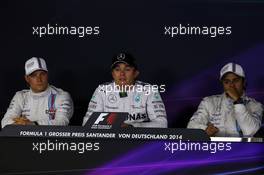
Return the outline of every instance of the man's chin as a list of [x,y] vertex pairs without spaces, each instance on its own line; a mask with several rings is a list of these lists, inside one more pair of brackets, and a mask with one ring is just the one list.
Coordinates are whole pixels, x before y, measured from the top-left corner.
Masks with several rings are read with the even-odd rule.
[[33,92],[38,93],[40,93],[46,90],[48,88],[46,87],[38,87],[40,88],[33,89],[32,88]]
[[125,82],[118,82],[117,85],[122,86],[129,85]]

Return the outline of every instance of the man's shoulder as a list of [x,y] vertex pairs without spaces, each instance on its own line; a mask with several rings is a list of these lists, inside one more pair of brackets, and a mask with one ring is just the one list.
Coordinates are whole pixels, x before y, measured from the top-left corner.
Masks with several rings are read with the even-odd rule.
[[28,98],[30,90],[29,89],[25,89],[23,90],[17,91],[14,96],[12,102],[17,103],[23,102],[26,98]]
[[114,82],[112,81],[108,82],[106,82],[98,85],[97,89],[96,87],[96,92],[101,93],[106,93],[107,90],[111,90],[113,88],[114,84]]
[[29,89],[22,89],[24,90],[17,91],[15,94],[15,96],[23,96],[27,95],[30,91]]
[[245,96],[245,99],[246,103],[250,103],[255,105],[259,105],[262,106],[262,104],[255,99],[251,97]]
[[153,86],[149,83],[144,82],[140,81],[136,81],[135,83],[135,87],[138,89],[139,88],[141,90],[143,90],[139,92],[146,93],[144,92],[149,91],[149,93],[152,93],[151,88]]
[[149,83],[140,81],[136,81],[135,84],[136,85],[148,86],[152,85]]
[[56,86],[50,86],[49,88],[51,89],[51,93],[56,95],[57,96],[66,96],[70,95],[68,92],[63,90],[63,89],[55,87]]
[[218,101],[222,100],[223,96],[223,94],[216,94],[218,95],[213,95],[204,97],[203,100],[204,101],[212,103]]
[[101,86],[106,85],[104,86],[109,85],[113,85],[115,83],[112,81],[108,81],[110,82],[105,82],[101,84],[98,85]]
[[30,90],[28,89],[25,89],[18,91],[15,93],[21,94],[25,94],[30,92]]

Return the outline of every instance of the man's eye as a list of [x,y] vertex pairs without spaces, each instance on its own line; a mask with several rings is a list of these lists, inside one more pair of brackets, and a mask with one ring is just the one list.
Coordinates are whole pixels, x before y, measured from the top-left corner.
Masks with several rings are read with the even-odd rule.
[[223,82],[226,84],[228,84],[232,81],[228,80],[225,80]]
[[234,79],[233,82],[235,82],[235,83],[240,81],[240,79],[238,78],[236,79]]

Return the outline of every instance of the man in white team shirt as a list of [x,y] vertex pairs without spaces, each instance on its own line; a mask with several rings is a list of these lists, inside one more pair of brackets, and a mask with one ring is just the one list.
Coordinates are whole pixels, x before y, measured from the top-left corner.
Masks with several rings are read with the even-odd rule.
[[8,125],[68,125],[73,113],[73,103],[69,93],[48,84],[48,70],[44,59],[34,57],[26,61],[25,66],[25,80],[31,89],[18,91],[13,98],[8,109],[3,118],[1,124],[2,128]]
[[151,86],[150,85],[136,80],[138,76],[139,72],[133,56],[127,53],[119,53],[113,57],[112,62],[111,68],[112,72],[113,82],[106,83],[99,86],[95,91],[90,101],[87,112],[83,120],[83,125],[85,124],[93,112],[128,112],[129,115],[125,123],[131,126],[136,127],[144,127],[163,128],[167,128],[167,118],[164,104],[158,91],[155,92],[146,88]]
[[263,108],[262,104],[251,98],[245,95],[245,87],[246,83],[244,70],[240,65],[233,63],[228,63],[221,69],[220,74],[220,79],[224,89],[224,93],[220,95],[215,95],[204,98],[200,104],[197,111],[193,115],[188,124],[187,128],[193,128],[204,129],[209,136],[222,136],[229,137],[233,136],[238,137],[251,137],[258,131],[261,126],[262,117],[263,113]]

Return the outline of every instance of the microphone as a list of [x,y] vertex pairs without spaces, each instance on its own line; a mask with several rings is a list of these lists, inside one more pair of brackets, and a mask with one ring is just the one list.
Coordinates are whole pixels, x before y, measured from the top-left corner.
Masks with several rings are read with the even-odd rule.
[[123,98],[128,96],[127,93],[128,92],[119,92],[120,99],[121,98]]

